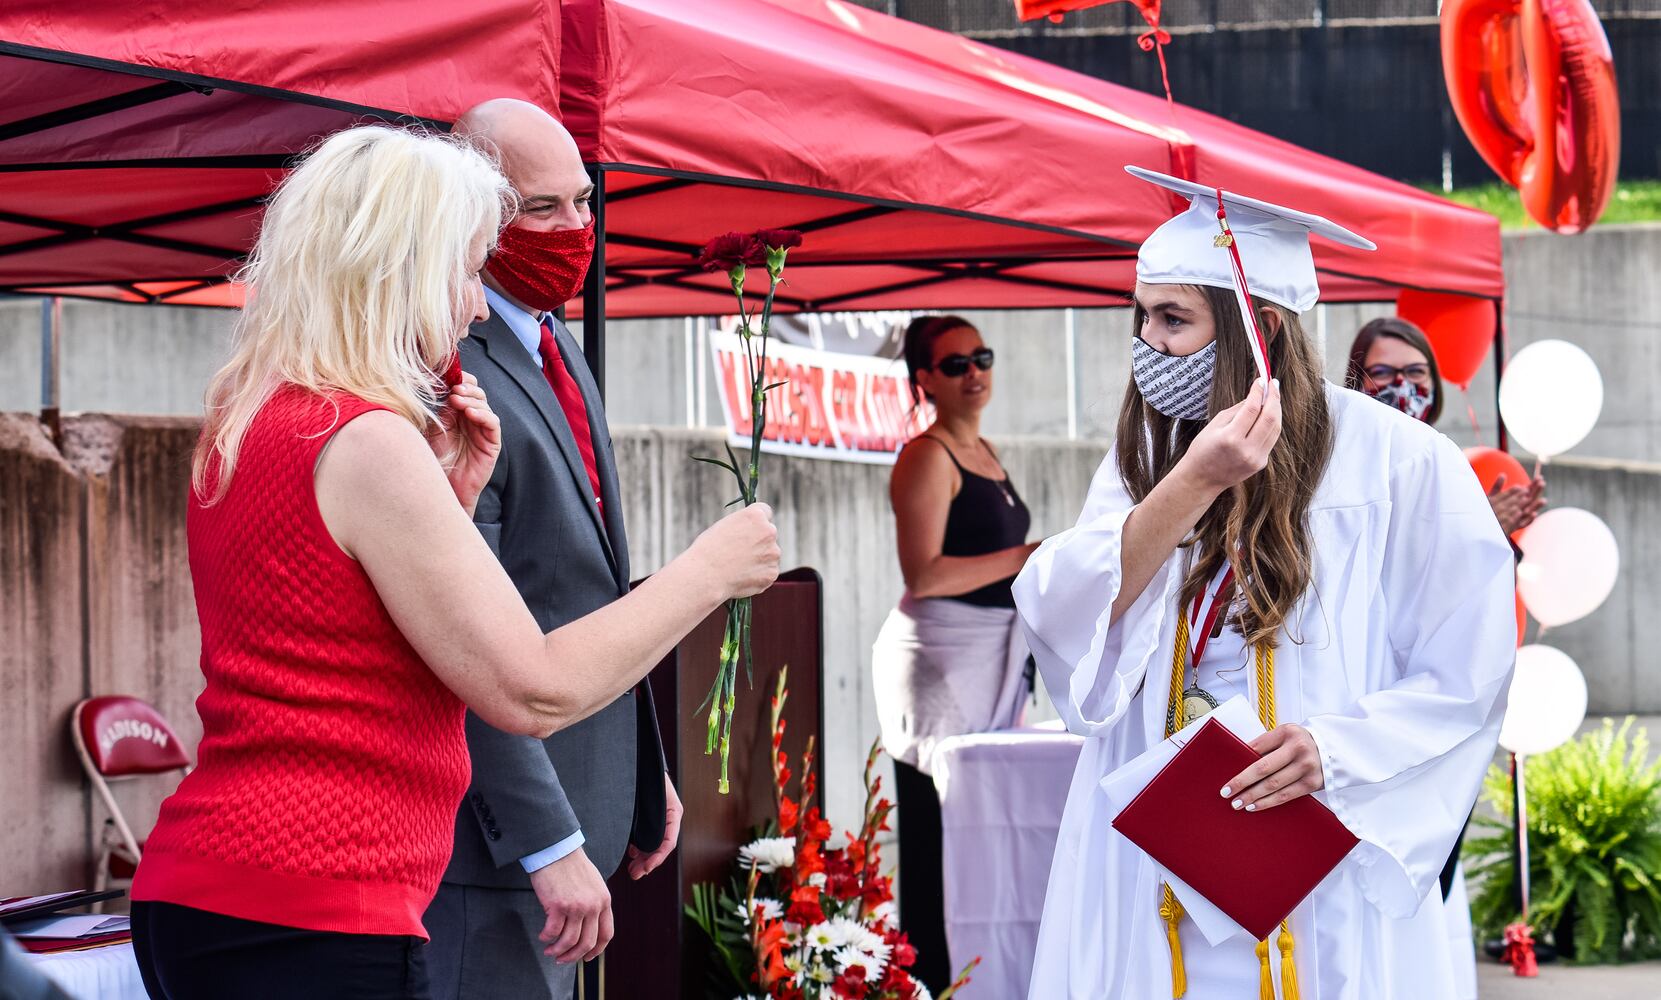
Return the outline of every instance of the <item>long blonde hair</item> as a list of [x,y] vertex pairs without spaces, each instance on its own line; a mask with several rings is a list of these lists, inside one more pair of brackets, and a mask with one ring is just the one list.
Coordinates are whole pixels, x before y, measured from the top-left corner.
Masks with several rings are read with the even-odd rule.
[[231,359],[209,382],[204,426],[193,460],[193,486],[200,501],[211,504],[224,496],[235,469],[240,447],[251,422],[274,391],[288,384],[316,392],[341,391],[387,407],[426,432],[434,427],[441,372],[456,352],[456,333],[463,325],[472,246],[482,232],[490,245],[513,210],[513,189],[489,157],[475,147],[449,136],[369,125],[341,131],[324,141],[287,177],[270,199],[255,247],[238,277],[248,291],[236,328]]
[[[1332,453],[1334,434],[1319,357],[1294,312],[1254,297],[1254,309],[1274,312],[1280,320],[1280,332],[1270,336],[1270,368],[1281,384],[1282,432],[1265,469],[1221,495],[1201,518],[1184,545],[1199,547],[1179,594],[1185,609],[1229,560],[1246,601],[1237,628],[1251,645],[1271,647],[1313,578],[1313,564],[1308,512]],[[1118,423],[1118,462],[1122,481],[1133,500],[1139,504],[1183,456],[1205,422],[1173,419],[1149,407],[1131,378]],[[1217,349],[1208,419],[1244,398],[1258,375],[1233,290],[1190,285],[1204,294],[1215,322]],[[1135,328],[1139,333],[1147,316],[1139,306],[1135,311]]]

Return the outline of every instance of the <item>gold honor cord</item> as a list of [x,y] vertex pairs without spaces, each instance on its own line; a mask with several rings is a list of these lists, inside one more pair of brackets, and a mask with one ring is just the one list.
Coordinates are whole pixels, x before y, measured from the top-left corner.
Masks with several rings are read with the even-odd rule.
[[[1165,738],[1172,736],[1186,725],[1183,693],[1191,635],[1189,623],[1179,603]],[[1179,933],[1180,924],[1186,913],[1169,886],[1165,883],[1158,914],[1165,925],[1172,963],[1172,997],[1181,1000],[1186,991],[1187,983]],[[1258,687],[1257,708],[1260,720],[1266,730],[1273,730],[1277,725],[1274,680],[1274,648],[1260,646],[1254,649]],[[1300,1000],[1293,953],[1294,941],[1288,920],[1282,922],[1276,941],[1281,960],[1281,1000]],[[1276,1000],[1270,963],[1271,950],[1268,940],[1257,942],[1255,951],[1260,965],[1260,1000]]]

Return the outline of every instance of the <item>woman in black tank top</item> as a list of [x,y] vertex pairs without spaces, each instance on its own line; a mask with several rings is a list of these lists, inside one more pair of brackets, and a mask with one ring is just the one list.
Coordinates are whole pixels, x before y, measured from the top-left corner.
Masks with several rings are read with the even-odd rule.
[[900,923],[919,953],[913,974],[936,994],[950,984],[942,905],[940,807],[931,776],[933,746],[946,737],[1018,725],[1029,689],[1023,678],[1027,652],[1016,627],[1011,584],[1037,543],[1027,544],[1030,515],[992,447],[979,436],[981,416],[991,398],[993,354],[972,324],[956,316],[928,316],[914,321],[906,331],[905,352],[914,394],[935,403],[935,423],[901,452],[890,482],[905,595],[886,623],[873,649],[873,680],[884,744],[895,761],[899,823]]

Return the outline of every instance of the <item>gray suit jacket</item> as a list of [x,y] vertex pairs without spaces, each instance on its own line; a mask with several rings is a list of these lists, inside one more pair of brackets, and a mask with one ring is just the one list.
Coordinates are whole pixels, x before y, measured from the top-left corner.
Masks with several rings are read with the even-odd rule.
[[[603,522],[565,414],[540,369],[508,326],[494,315],[475,325],[461,345],[462,367],[476,377],[502,423],[503,451],[474,512],[478,528],[507,571],[541,628],[550,631],[616,600],[628,591],[629,563],[613,450],[598,391],[574,337],[556,321],[560,350],[587,403],[605,514]],[[519,859],[551,847],[581,828],[589,858],[605,877],[617,869],[630,841],[649,851],[660,844],[664,830],[664,758],[649,689],[643,684],[599,712],[543,741],[499,732],[468,712],[465,726],[472,760],[472,784],[457,816],[455,849],[444,881],[465,885],[530,889]]]

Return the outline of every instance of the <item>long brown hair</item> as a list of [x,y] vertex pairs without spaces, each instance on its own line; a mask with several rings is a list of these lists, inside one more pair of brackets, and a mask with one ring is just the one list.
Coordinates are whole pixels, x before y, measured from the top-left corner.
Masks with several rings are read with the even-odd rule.
[[1435,353],[1427,337],[1417,325],[1399,317],[1387,316],[1373,319],[1361,328],[1352,345],[1346,375],[1346,387],[1358,391],[1365,391],[1365,360],[1373,345],[1381,337],[1389,337],[1402,341],[1426,357],[1430,373],[1433,392],[1432,401],[1424,417],[1424,422],[1434,426],[1442,411],[1444,399],[1443,384]]
[[[1184,546],[1198,546],[1197,557],[1182,583],[1180,607],[1187,608],[1229,559],[1246,602],[1237,627],[1249,644],[1275,646],[1276,636],[1311,583],[1313,567],[1308,511],[1331,455],[1334,436],[1320,361],[1295,312],[1254,297],[1253,308],[1279,316],[1280,332],[1273,335],[1266,324],[1271,370],[1280,382],[1283,417],[1282,433],[1263,471],[1222,494],[1202,516]],[[1121,478],[1132,499],[1139,504],[1176,465],[1205,423],[1167,417],[1147,405],[1132,377],[1118,421],[1118,461]],[[1258,374],[1233,290],[1191,285],[1203,294],[1215,322],[1217,349],[1208,419],[1245,398]],[[1148,316],[1139,306],[1135,311],[1135,330],[1139,335]]]

